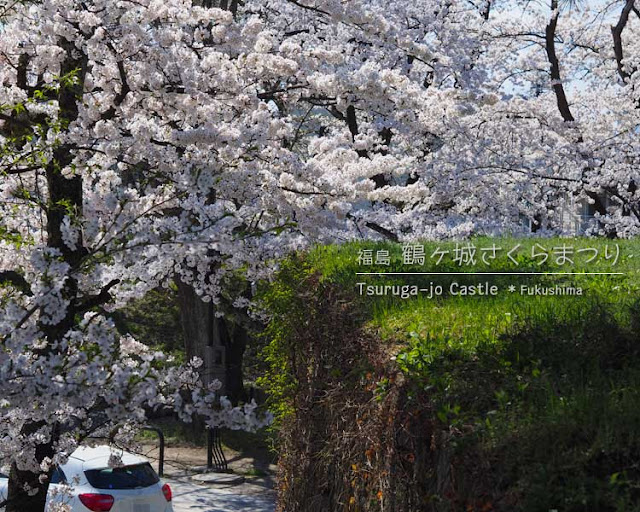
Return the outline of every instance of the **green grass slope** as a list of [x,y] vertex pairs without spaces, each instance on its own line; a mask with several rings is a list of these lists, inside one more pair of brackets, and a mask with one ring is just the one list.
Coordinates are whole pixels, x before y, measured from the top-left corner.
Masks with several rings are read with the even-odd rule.
[[[372,397],[382,403],[401,377],[403,412],[423,417],[426,412],[446,447],[446,469],[431,478],[438,481],[409,505],[384,505],[384,496],[394,489],[380,490],[373,501],[343,494],[330,505],[335,510],[395,510],[622,511],[640,510],[640,374],[640,240],[553,239],[518,240],[475,239],[466,243],[424,243],[425,262],[408,264],[400,244],[354,244],[320,247],[285,264],[278,280],[265,292],[265,307],[274,317],[268,331],[273,340],[266,353],[272,369],[264,382],[270,385],[275,407],[286,429],[286,417],[295,416],[299,374],[289,374],[286,352],[296,346],[295,334],[301,321],[314,321],[303,296],[310,276],[317,276],[319,294],[337,288],[358,322],[348,325],[375,339],[382,358],[390,365],[380,374],[366,365],[354,369],[359,378],[341,377],[341,386],[352,386],[353,394],[373,372]],[[362,265],[362,256],[385,257],[388,251],[389,265]],[[480,290],[497,287],[495,295],[460,295],[460,290]],[[338,332],[345,328],[338,319],[325,329]],[[411,462],[422,456],[418,451],[402,455]],[[464,250],[472,261],[453,261]],[[534,295],[536,290],[554,290],[555,295]],[[440,287],[443,293],[432,297],[429,291]],[[568,288],[575,294],[557,294]],[[319,315],[322,322],[331,324],[331,320]]]

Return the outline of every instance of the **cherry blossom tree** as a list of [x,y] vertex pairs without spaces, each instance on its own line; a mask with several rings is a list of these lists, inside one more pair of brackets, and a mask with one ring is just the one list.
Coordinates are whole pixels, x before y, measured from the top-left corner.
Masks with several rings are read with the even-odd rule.
[[[631,236],[640,228],[637,182],[639,111],[637,81],[639,11],[634,2],[523,2],[508,0],[489,2],[318,2],[253,2],[245,5],[260,15],[273,34],[271,46],[301,64],[296,74],[265,89],[263,95],[297,126],[290,147],[304,158],[303,172],[282,175],[285,189],[307,197],[307,203],[324,213],[328,208],[352,222],[357,236],[370,236],[372,230],[388,239],[427,238],[486,233],[527,232],[523,219],[529,219],[535,231],[573,232],[565,217],[575,216],[577,204],[590,204],[599,222],[591,232],[613,236]],[[319,231],[325,226],[316,214],[308,216]],[[329,208],[327,193],[336,199]]]
[[[238,20],[261,25],[260,51],[264,66],[277,54],[296,64],[286,76],[267,77],[260,85],[259,96],[280,119],[286,119],[291,128],[290,134],[283,138],[282,145],[291,155],[278,178],[282,204],[288,204],[288,214],[303,242],[313,240],[343,240],[353,236],[381,236],[397,241],[405,229],[414,229],[421,217],[411,211],[421,193],[430,193],[423,184],[416,184],[434,142],[432,132],[438,129],[427,116],[426,106],[434,109],[447,102],[436,86],[428,90],[434,77],[452,73],[467,81],[469,73],[452,65],[463,52],[462,36],[446,11],[433,2],[421,2],[413,8],[401,3],[352,2],[348,4],[271,1],[228,5]],[[209,320],[213,307],[200,301],[190,286],[178,282],[178,289],[187,341],[187,353],[204,353],[215,343],[217,350],[227,350],[224,361],[237,369],[238,359],[230,361],[242,346],[244,330],[238,327],[238,307],[231,312],[218,303],[214,310],[225,317]],[[449,54],[435,72],[436,53],[445,42]],[[223,349],[217,345],[227,332],[240,333],[239,340],[231,339]],[[205,364],[202,369],[204,378],[221,370]],[[406,208],[405,219],[396,223],[394,217]],[[439,110],[431,116],[437,120],[443,115]],[[468,18],[475,19],[475,14],[461,13]]]
[[460,185],[465,180],[475,180],[477,192],[469,197],[469,210],[482,216],[491,211],[506,224],[521,215],[533,221],[534,228],[565,233],[564,212],[572,213],[576,203],[590,204],[599,222],[592,227],[591,233],[613,236],[637,235],[640,225],[638,183],[638,134],[640,119],[637,67],[640,24],[639,11],[634,1],[598,2],[567,2],[550,0],[543,2],[499,1],[476,6],[486,14],[483,23],[473,28],[481,42],[476,65],[485,71],[487,79],[478,90],[467,90],[466,111],[464,116],[450,118],[451,125],[438,158],[442,170]]
[[[258,75],[254,63],[240,56],[245,43],[252,46],[254,37],[235,25],[230,14],[219,10],[192,9],[185,3],[42,2],[30,4],[2,3],[6,20],[0,44],[2,158],[0,267],[1,273],[0,361],[2,445],[0,459],[12,463],[7,511],[43,510],[51,468],[87,436],[104,430],[126,437],[144,420],[144,407],[171,406],[187,418],[195,411],[213,424],[247,429],[260,425],[252,405],[233,410],[223,398],[215,408],[214,395],[200,388],[193,368],[171,368],[163,357],[116,333],[108,312],[188,266],[205,269],[193,256],[218,241],[223,251],[232,240],[281,227],[277,222],[252,225],[261,195],[258,159],[276,156],[278,149],[268,142],[287,126],[270,114],[268,107],[246,91]],[[202,283],[214,295],[214,282]],[[285,71],[289,62],[276,62]]]
[[[452,3],[421,1],[414,2],[313,2],[275,1],[249,3],[248,7],[262,13],[282,53],[300,63],[298,71],[283,83],[274,84],[263,93],[282,112],[294,121],[295,135],[287,142],[289,148],[303,156],[305,173],[286,173],[281,178],[284,189],[317,214],[309,217],[309,226],[320,237],[328,235],[320,231],[327,223],[317,221],[318,215],[333,214],[348,221],[348,230],[340,236],[379,236],[396,241],[405,237],[436,236],[449,232],[460,220],[442,191],[450,185],[440,180],[441,174],[435,156],[447,127],[445,122],[459,102],[457,88],[464,84],[474,91],[485,77],[481,69],[470,64],[476,58],[471,51],[480,44],[475,32],[459,28],[476,26],[480,21],[474,8],[452,8]],[[332,227],[328,234],[335,241],[336,233]]]
[[172,407],[186,418],[196,411],[212,424],[251,429],[261,423],[252,404],[240,410],[201,387],[193,367],[178,368],[134,340],[118,335],[108,314],[137,296],[178,276],[207,300],[216,300],[224,273],[241,267],[259,273],[280,256],[311,241],[345,239],[363,231],[397,238],[386,223],[385,213],[402,209],[430,147],[430,107],[436,108],[439,92],[426,88],[436,49],[447,36],[459,40],[437,2],[425,2],[410,22],[398,3],[391,10],[372,2],[305,4],[297,2],[247,2],[242,10],[194,6],[184,0],[105,1],[45,0],[38,2],[0,2],[3,23],[0,44],[0,151],[3,179],[0,185],[0,389],[1,460],[11,464],[8,511],[42,511],[52,468],[88,436],[101,431],[127,439],[144,420],[145,407]]

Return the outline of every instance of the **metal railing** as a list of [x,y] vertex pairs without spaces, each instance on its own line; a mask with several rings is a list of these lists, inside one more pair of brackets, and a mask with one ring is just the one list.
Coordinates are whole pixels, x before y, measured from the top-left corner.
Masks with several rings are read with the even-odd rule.
[[164,469],[165,447],[165,438],[163,433],[161,429],[159,428],[147,425],[148,426],[143,427],[144,430],[148,430],[157,433],[159,441],[159,447],[158,470],[158,475],[163,478],[164,474]]
[[208,428],[207,445],[207,469],[222,472],[228,472],[228,464],[222,448],[220,429],[216,427]]

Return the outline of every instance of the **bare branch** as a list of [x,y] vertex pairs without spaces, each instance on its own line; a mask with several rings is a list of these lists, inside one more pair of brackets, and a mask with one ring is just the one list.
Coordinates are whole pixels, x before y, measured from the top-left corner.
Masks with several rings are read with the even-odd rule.
[[296,0],[288,0],[289,2],[294,4],[295,5],[304,9],[328,16],[330,16],[330,13],[321,9],[317,7],[304,4]]
[[18,61],[17,75],[16,80],[16,85],[20,88],[24,90],[28,90],[27,72],[27,68],[30,60],[28,54],[21,54]]
[[485,5],[481,12],[482,17],[486,20],[489,20],[491,9],[492,4],[491,0],[485,0]]
[[551,3],[552,16],[545,30],[546,53],[551,67],[551,75],[552,85],[557,101],[558,108],[565,122],[570,122],[575,121],[570,109],[565,90],[561,79],[560,66],[556,51],[555,44],[556,32],[559,15],[559,11],[558,0],[552,0]]
[[625,83],[631,75],[625,70],[623,62],[624,58],[624,54],[622,42],[622,34],[628,22],[631,11],[634,10],[634,6],[635,0],[627,0],[617,24],[611,27],[612,36],[613,38],[615,59],[617,63],[618,73]]
[[13,333],[14,332],[20,329],[39,308],[38,303],[36,305],[29,309],[13,329],[12,332],[6,335],[1,339],[0,344],[5,344],[6,342]]
[[112,297],[109,290],[121,282],[119,279],[114,279],[102,288],[99,294],[89,297],[82,303],[77,307],[76,311],[82,313],[107,303],[111,301]]
[[[355,107],[353,105],[349,105],[346,112],[346,116],[345,120],[352,136],[352,140],[355,142],[356,137],[359,133]],[[358,155],[363,158],[369,157],[366,150],[357,150]]]
[[108,47],[116,54],[118,71],[121,84],[120,92],[115,96],[113,104],[108,110],[103,113],[101,117],[103,120],[107,120],[111,119],[115,116],[116,110],[123,102],[127,95],[131,90],[128,82],[123,60],[118,57],[115,47],[110,43],[108,43]]
[[369,221],[365,222],[365,226],[382,235],[389,240],[393,242],[399,242],[399,238],[398,235],[378,224],[373,222]]

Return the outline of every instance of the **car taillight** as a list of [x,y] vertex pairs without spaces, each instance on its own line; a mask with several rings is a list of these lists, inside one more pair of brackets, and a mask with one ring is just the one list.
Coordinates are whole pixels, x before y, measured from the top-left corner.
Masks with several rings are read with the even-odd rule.
[[172,492],[170,487],[168,484],[164,484],[162,487],[162,491],[167,502],[173,501],[172,500]]
[[83,505],[93,512],[109,512],[113,505],[114,501],[114,497],[110,495],[104,494],[99,494],[85,493],[78,496]]

